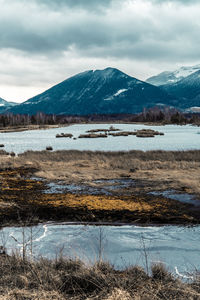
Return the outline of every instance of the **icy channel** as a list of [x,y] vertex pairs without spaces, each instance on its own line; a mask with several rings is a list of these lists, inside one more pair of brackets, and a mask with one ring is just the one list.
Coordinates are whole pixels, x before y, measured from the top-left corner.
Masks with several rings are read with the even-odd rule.
[[[123,268],[127,266],[137,264],[146,268],[145,258],[146,254],[149,266],[154,263],[163,262],[169,270],[176,274],[182,274],[183,278],[190,278],[189,273],[200,269],[200,226],[194,227],[168,226],[156,227],[129,226],[131,225],[121,226],[92,226],[68,224],[51,224],[46,224],[41,224],[32,228],[33,238],[33,253],[35,257],[42,256],[53,258],[61,252],[64,256],[73,257],[79,257],[87,263],[92,263],[98,260],[100,254],[102,253],[104,259],[114,264],[116,268]],[[0,231],[1,243],[5,245],[9,253],[14,250],[22,251],[22,228],[10,227],[6,227]],[[26,228],[25,232],[27,247],[27,253],[29,253],[30,239],[30,228]]]

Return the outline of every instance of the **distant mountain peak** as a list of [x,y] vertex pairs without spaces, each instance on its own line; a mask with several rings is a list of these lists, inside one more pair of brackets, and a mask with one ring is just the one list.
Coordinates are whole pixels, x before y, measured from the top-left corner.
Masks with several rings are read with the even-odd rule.
[[159,86],[167,84],[175,83],[183,79],[199,70],[200,70],[200,64],[196,64],[198,65],[190,66],[183,66],[173,71],[167,71],[161,72],[160,74],[150,77],[145,81],[156,86]]
[[0,97],[0,102],[6,102],[6,100],[4,100],[4,99]]
[[9,102],[0,97],[0,113],[3,113],[6,109],[10,109],[9,108],[14,106],[18,104],[14,102]]
[[180,102],[184,104],[185,102],[185,107],[200,107],[200,70],[195,71],[197,72],[192,73],[188,76],[174,83],[166,84],[160,87],[163,89],[168,93],[180,99]]
[[127,75],[121,71],[115,68],[109,67],[106,68],[101,70],[99,69],[89,70],[81,72],[65,80],[72,79],[80,77],[84,77],[88,76],[95,77],[112,78],[114,76],[118,75],[125,76],[129,76]]

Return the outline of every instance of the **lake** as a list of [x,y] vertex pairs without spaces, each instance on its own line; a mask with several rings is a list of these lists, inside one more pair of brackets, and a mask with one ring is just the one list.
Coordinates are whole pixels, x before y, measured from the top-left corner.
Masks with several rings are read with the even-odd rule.
[[[32,228],[33,236],[33,253],[35,257],[42,256],[50,258],[55,258],[61,250],[64,256],[73,257],[78,257],[88,263],[93,263],[98,259],[101,252],[104,259],[111,262],[115,267],[120,269],[130,265],[137,264],[146,268],[145,257],[147,256],[149,266],[154,263],[163,262],[167,268],[177,275],[181,276],[186,279],[191,277],[188,273],[200,268],[200,226],[194,227],[169,226],[155,227],[129,226],[130,225],[120,226],[93,226],[58,224],[52,224],[41,224]],[[8,227],[0,231],[1,243],[5,245],[9,253],[13,250],[22,250],[22,228]],[[30,228],[26,228],[25,234],[27,245],[30,245]],[[100,239],[102,246],[100,248]]]
[[[0,143],[5,145],[5,150],[9,152],[13,151],[18,154],[30,150],[45,150],[47,146],[52,146],[54,150],[69,150],[73,149],[80,150],[120,151],[139,150],[147,151],[148,150],[185,150],[200,149],[200,128],[195,126],[188,125],[182,126],[175,125],[155,126],[150,126],[139,124],[79,124],[77,125],[73,125],[66,127],[43,130],[35,130],[20,132],[0,133]],[[150,128],[164,133],[164,136],[156,136],[153,138],[139,138],[135,136],[119,137],[108,136],[107,138],[88,139],[90,138],[82,139],[78,139],[79,134],[84,134],[87,130],[100,128],[108,129],[111,125],[122,130],[128,131],[132,131],[144,128]],[[71,133],[77,139],[63,138],[55,138],[56,134],[63,133]]]

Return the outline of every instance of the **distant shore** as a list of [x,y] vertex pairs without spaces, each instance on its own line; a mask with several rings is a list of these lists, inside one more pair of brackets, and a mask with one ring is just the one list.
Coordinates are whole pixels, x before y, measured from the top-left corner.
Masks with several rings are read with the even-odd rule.
[[0,127],[0,133],[19,132],[27,131],[32,130],[44,130],[58,128],[66,127],[74,125],[95,124],[135,124],[143,124],[149,126],[158,126],[165,125],[167,124],[157,123],[145,123],[145,124],[141,122],[122,122],[118,121],[114,122],[115,121],[111,121],[109,122],[99,122],[75,123],[71,123],[51,125],[36,125],[18,126]]
[[[109,124],[107,125],[114,124],[130,124],[135,125],[135,124],[139,125],[150,126],[157,126],[174,125],[178,125],[183,126],[188,124],[173,124],[169,122],[135,122],[115,120],[111,120],[109,121],[92,121],[88,122],[72,123],[61,124],[47,125],[49,124],[41,125],[34,125],[16,126],[0,127],[0,133],[19,132],[27,131],[32,130],[44,130],[58,128],[66,127],[74,125],[97,124],[101,125],[102,124]],[[199,124],[190,124],[193,126],[200,126]]]
[[57,128],[69,126],[69,124],[59,124],[55,125],[36,125],[20,126],[16,126],[4,127],[0,127],[0,133],[18,132],[20,132],[32,130],[43,130]]

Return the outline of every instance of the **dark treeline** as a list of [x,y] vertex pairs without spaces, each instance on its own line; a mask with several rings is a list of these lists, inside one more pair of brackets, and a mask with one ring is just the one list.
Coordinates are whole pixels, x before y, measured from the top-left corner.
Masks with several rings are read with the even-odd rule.
[[183,113],[173,108],[166,107],[162,108],[156,107],[148,109],[144,109],[142,113],[136,114],[107,114],[101,115],[95,114],[87,116],[82,116],[56,115],[50,115],[39,112],[35,115],[11,114],[13,113],[4,114],[0,114],[0,128],[9,127],[19,126],[38,125],[49,125],[66,124],[79,123],[102,122],[114,122],[118,121],[123,122],[145,122],[169,124],[195,124],[200,125],[200,113]]
[[41,112],[39,112],[35,115],[19,114],[14,114],[10,113],[6,114],[0,114],[0,127],[20,126],[37,125],[52,125],[61,124],[74,123],[78,123],[87,121],[88,117],[72,116],[55,115],[51,115],[45,114]]
[[134,121],[139,122],[151,122],[175,124],[195,124],[200,125],[200,113],[184,113],[179,111],[174,108],[166,107],[161,108],[159,107],[155,107],[148,109],[148,110],[144,108],[142,113],[139,114],[134,117]]

